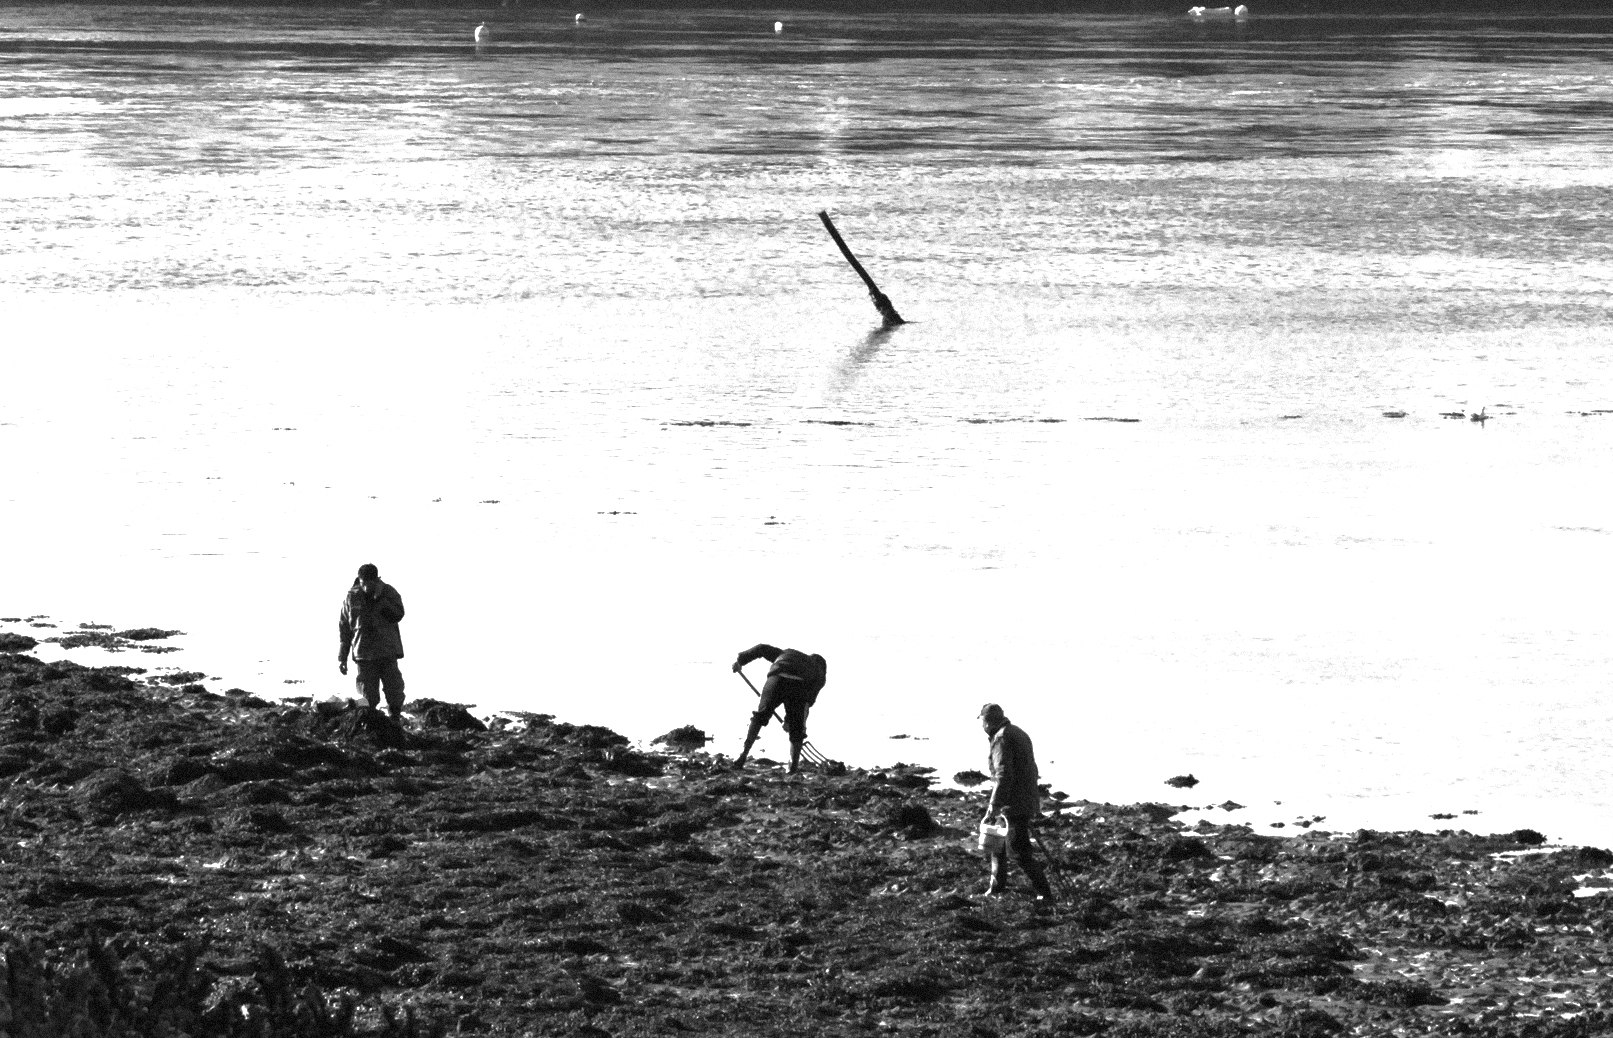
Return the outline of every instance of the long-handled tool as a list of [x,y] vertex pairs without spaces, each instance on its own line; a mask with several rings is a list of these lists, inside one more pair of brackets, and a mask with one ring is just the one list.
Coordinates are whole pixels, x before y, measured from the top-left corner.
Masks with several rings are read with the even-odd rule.
[[1071,884],[1067,877],[1064,862],[1053,854],[1038,834],[1032,828],[1031,837],[1047,862],[1050,885],[1061,900],[1068,900],[1073,891]]
[[[819,751],[808,741],[803,741],[802,745],[803,755],[807,757],[809,762],[822,766],[829,763],[829,759]],[[735,670],[757,696],[761,699],[761,693],[742,670]],[[772,712],[773,719],[778,720],[782,728],[784,723],[775,708]]]

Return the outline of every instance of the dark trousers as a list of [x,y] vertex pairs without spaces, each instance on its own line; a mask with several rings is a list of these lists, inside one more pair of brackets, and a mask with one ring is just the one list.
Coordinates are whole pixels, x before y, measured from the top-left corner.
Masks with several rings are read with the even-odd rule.
[[357,668],[355,683],[358,690],[371,708],[378,707],[383,689],[389,709],[395,712],[401,710],[404,700],[405,683],[396,658],[356,660]]
[[1031,816],[1024,812],[1002,811],[1007,827],[1005,846],[995,852],[992,864],[993,885],[1006,882],[1007,859],[1011,857],[1028,878],[1037,895],[1047,896],[1051,893],[1043,866],[1036,858],[1031,838]]
[[805,683],[780,676],[772,676],[765,682],[757,711],[753,715],[753,730],[758,730],[767,724],[775,709],[782,705],[785,711],[783,725],[792,743],[803,743],[806,739],[806,727],[809,704]]

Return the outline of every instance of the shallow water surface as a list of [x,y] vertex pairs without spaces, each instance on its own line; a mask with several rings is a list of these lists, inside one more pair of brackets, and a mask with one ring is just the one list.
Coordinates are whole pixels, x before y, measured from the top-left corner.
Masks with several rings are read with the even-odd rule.
[[[1518,828],[1608,843],[1601,778],[1610,613],[1597,579],[1613,562],[1608,511],[1613,20],[1260,18],[1215,24],[1137,17],[804,14],[774,19],[718,9],[569,16],[485,12],[495,42],[470,43],[479,12],[13,7],[0,10],[0,291],[10,349],[0,398],[6,532],[30,557],[12,561],[1,609],[9,615],[186,629],[181,664],[264,694],[336,694],[334,613],[355,565],[374,560],[405,595],[410,694],[607,724],[641,739],[693,722],[735,751],[751,693],[726,668],[735,651],[763,639],[824,653],[832,674],[811,726],[815,746],[857,764],[918,760],[948,774],[983,763],[975,710],[989,698],[1032,732],[1048,779],[1077,797],[1247,803],[1250,823]],[[826,209],[910,324],[886,332],[815,216]],[[1186,795],[1160,783],[1190,770],[1203,782]]]

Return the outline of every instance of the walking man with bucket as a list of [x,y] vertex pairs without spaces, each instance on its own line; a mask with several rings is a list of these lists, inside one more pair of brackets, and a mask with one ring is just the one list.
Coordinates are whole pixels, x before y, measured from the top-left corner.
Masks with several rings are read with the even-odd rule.
[[983,834],[1000,813],[1006,824],[1004,840],[982,839],[982,845],[990,854],[990,877],[985,896],[994,897],[1005,891],[1007,880],[1007,860],[1010,855],[1029,880],[1039,903],[1051,903],[1053,896],[1043,865],[1034,857],[1031,826],[1040,813],[1039,775],[1030,738],[1023,730],[1009,722],[1000,705],[988,702],[978,715],[990,743],[989,765],[993,783],[982,822]]

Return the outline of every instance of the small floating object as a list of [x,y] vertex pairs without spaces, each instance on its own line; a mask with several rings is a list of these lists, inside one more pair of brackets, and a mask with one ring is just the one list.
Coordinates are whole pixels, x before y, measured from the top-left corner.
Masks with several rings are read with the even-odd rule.
[[1190,788],[1197,785],[1200,782],[1190,772],[1189,774],[1176,776],[1165,780],[1165,784],[1177,788]]
[[576,14],[574,19],[575,23],[580,24],[586,21],[586,16],[582,13]]
[[1489,418],[1486,412],[1488,407],[1484,407],[1480,412],[1469,414],[1470,421],[1478,423],[1486,422]]
[[1395,410],[1397,411],[1386,411],[1382,413],[1384,417],[1391,418],[1403,418],[1407,417],[1408,412]]
[[1460,411],[1455,412],[1442,412],[1440,413],[1442,417],[1450,419],[1461,419],[1466,417],[1465,413]]
[[1246,6],[1241,4],[1235,7],[1226,6],[1213,8],[1202,6],[1191,7],[1187,12],[1189,17],[1197,19],[1206,18],[1244,18],[1248,16],[1248,10]]
[[488,41],[491,36],[491,32],[486,26],[484,21],[476,27],[473,34],[474,42],[481,43]]
[[784,23],[781,21],[775,21],[773,28],[775,33],[782,33],[784,29]]

